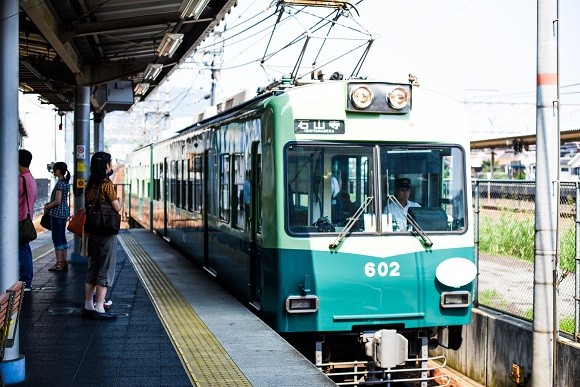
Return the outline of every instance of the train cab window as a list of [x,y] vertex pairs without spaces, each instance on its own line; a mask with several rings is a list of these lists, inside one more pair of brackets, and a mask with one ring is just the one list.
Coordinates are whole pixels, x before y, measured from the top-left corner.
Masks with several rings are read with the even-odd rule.
[[220,156],[219,173],[219,215],[220,219],[224,222],[229,222],[230,218],[230,155],[224,155],[226,154]]
[[371,204],[373,200],[373,146],[290,145],[286,152],[286,214],[288,230],[291,234],[305,234],[343,231],[346,227],[351,232],[376,232],[375,219],[375,206]]
[[[381,204],[383,212],[382,232],[406,232],[418,227],[424,231],[437,231],[441,232],[456,231],[463,231],[466,226],[466,183],[465,158],[463,150],[459,147],[447,146],[387,146],[381,147],[380,159],[381,175]],[[413,207],[419,207],[424,209],[408,211]]]

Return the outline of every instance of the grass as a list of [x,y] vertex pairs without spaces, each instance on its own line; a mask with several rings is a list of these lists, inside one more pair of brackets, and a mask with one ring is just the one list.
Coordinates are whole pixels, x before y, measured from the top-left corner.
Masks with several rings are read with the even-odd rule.
[[[481,252],[498,255],[512,256],[528,262],[534,262],[534,235],[535,225],[533,217],[523,217],[520,213],[502,210],[499,217],[493,217],[484,214],[480,218],[480,243],[479,248]],[[575,230],[573,226],[561,229],[560,240],[560,265],[562,270],[571,272],[575,272],[575,255],[576,251],[575,242]]]
[[487,290],[485,291],[479,292],[478,296],[478,300],[479,304],[494,308],[500,309],[504,309],[508,307],[508,302],[502,298],[500,293],[495,290]]

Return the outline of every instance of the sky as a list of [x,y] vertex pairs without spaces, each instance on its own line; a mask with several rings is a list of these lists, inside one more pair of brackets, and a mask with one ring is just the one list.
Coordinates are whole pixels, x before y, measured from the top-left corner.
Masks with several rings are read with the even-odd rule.
[[[362,0],[356,0],[352,16],[339,18],[340,24],[333,28],[332,37],[349,38],[327,42],[316,62],[327,75],[337,71],[349,76],[362,51],[345,54],[371,37],[375,39],[359,75],[392,82],[406,81],[410,73],[416,76],[422,88],[430,89],[465,103],[470,117],[469,128],[471,140],[535,133],[536,53],[537,1],[521,0]],[[137,104],[129,113],[111,112],[105,118],[105,136],[124,121],[134,130],[142,131],[152,126],[171,133],[192,123],[192,116],[208,105],[209,100],[204,98],[211,90],[210,62],[221,63],[220,79],[217,87],[218,97],[226,97],[244,89],[255,90],[291,71],[295,63],[301,45],[296,44],[284,50],[279,50],[315,23],[310,13],[327,15],[328,11],[317,8],[298,13],[287,11],[272,35],[275,16],[271,0],[240,0],[217,30],[225,29],[223,42],[208,38],[191,58],[174,71],[166,82],[144,102]],[[560,13],[559,68],[561,94],[560,129],[580,129],[580,22],[580,0],[559,0]],[[59,124],[50,106],[39,106],[33,95],[21,98],[20,115],[30,131]],[[44,138],[41,144],[29,144],[54,158],[64,158],[64,132],[55,131],[54,139]],[[312,38],[308,49],[316,48],[327,30],[311,31]],[[311,71],[314,50],[308,50],[300,74]],[[260,67],[260,60],[264,55],[279,51]],[[72,126],[72,116],[65,119],[65,125]],[[31,139],[46,136],[44,131]]]
[[[446,1],[420,0],[397,1],[365,0],[356,6],[360,16],[359,21],[376,39],[360,74],[373,78],[405,82],[409,73],[416,75],[422,87],[439,92],[466,103],[470,113],[470,128],[472,139],[505,136],[515,133],[535,133],[536,52],[537,2],[526,0],[450,0]],[[580,3],[576,0],[560,0],[560,82],[562,94],[561,129],[580,128],[580,105],[566,107],[566,103],[580,104],[580,24]],[[223,75],[224,90],[230,92],[237,87],[252,87],[253,79],[248,74],[260,74],[261,70],[256,64],[238,69],[226,70],[235,64],[247,62],[246,58],[250,57],[249,47],[265,47],[257,41],[251,44],[226,46]],[[241,17],[233,16],[225,21],[236,31],[235,23],[255,13],[254,9],[268,6],[269,1],[240,1],[236,11]],[[334,71],[331,65],[326,68],[329,73]],[[346,68],[338,70],[349,73]]]

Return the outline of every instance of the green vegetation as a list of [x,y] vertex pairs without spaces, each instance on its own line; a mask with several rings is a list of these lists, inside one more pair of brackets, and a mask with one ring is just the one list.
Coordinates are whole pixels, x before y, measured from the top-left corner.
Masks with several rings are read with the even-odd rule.
[[[534,232],[535,226],[533,218],[522,216],[521,213],[504,210],[502,210],[499,217],[493,218],[487,215],[480,216],[480,243],[479,247],[481,252],[498,255],[502,255],[516,257],[525,261],[530,262],[534,262]],[[572,225],[571,227],[562,228],[560,238],[560,264],[563,271],[575,272],[575,230]]]
[[494,218],[484,215],[480,216],[480,229],[479,233],[480,241],[480,251],[491,254],[511,256],[519,258],[533,263],[534,255],[534,220],[517,218],[519,214],[505,210],[501,214],[498,218]]
[[479,304],[494,308],[501,309],[507,307],[508,303],[502,299],[500,294],[495,290],[488,290],[479,292],[478,296],[478,300]]
[[567,317],[561,318],[560,321],[559,325],[560,331],[573,334],[575,329],[575,324],[574,322],[575,320],[573,316],[569,316]]
[[[560,331],[572,334],[574,333],[575,327],[574,320],[575,322],[574,316],[566,316],[568,317],[564,317],[560,318],[559,323],[559,329]],[[529,309],[522,314],[522,317],[531,321],[533,320],[533,309]]]

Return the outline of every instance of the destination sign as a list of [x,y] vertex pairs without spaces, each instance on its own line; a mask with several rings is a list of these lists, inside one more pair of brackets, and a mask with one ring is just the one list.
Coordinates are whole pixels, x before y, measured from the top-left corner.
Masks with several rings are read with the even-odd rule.
[[294,134],[345,134],[345,128],[344,121],[340,120],[294,120]]

